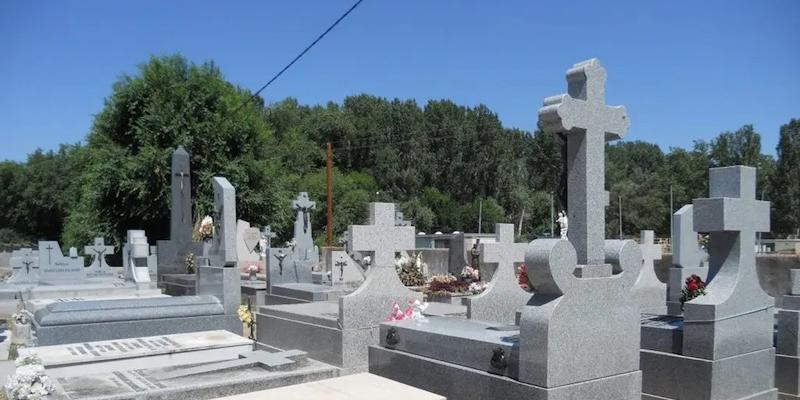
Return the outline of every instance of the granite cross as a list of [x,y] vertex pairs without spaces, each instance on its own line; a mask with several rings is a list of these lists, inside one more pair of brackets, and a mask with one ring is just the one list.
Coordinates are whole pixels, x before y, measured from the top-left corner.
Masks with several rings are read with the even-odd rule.
[[404,219],[404,213],[400,211],[396,211],[395,214],[395,225],[398,226],[408,226],[410,225],[410,221]]
[[311,201],[308,196],[307,192],[301,192],[296,200],[293,200],[292,205],[293,210],[298,214],[297,218],[299,218],[302,212],[303,224],[303,231],[306,232],[308,228],[309,222],[309,211],[315,209],[316,203]]
[[277,236],[276,233],[272,232],[271,227],[272,226],[268,225],[263,228],[261,233],[261,237],[265,242],[265,249],[262,249],[262,251],[268,249],[266,248],[271,248],[271,240]]
[[272,353],[260,350],[239,354],[240,359],[207,364],[202,365],[185,369],[179,369],[168,373],[162,376],[161,380],[165,380],[188,376],[201,374],[209,372],[255,365],[261,366],[269,370],[284,370],[290,367],[305,358],[307,353],[299,350],[291,350]]
[[625,108],[621,106],[611,107],[605,104],[605,88],[606,72],[597,59],[592,59],[574,65],[567,73],[568,93],[546,98],[539,114],[544,133],[565,133],[567,140],[567,158],[568,216],[570,224],[568,235],[576,250],[579,264],[596,265],[604,263],[605,209],[608,203],[608,194],[605,190],[605,170],[604,159],[605,141],[623,138],[629,126]]
[[94,253],[94,257],[92,263],[89,267],[105,268],[109,267],[105,260],[106,253],[112,254],[115,246],[109,246],[105,245],[103,238],[94,238],[94,244],[90,246],[85,246],[84,253]]
[[171,174],[172,172],[171,189],[172,200],[171,209],[171,240],[189,240],[191,236],[191,189],[190,158],[189,153],[180,145],[173,153],[172,157]]
[[349,252],[357,251],[362,252],[374,252],[374,256],[371,261],[372,265],[378,267],[389,267],[394,265],[395,256],[397,252],[414,249],[414,243],[413,231],[411,236],[403,234],[414,227],[395,226],[395,205],[391,203],[370,203],[369,225],[350,225],[348,236],[349,240],[347,244]]
[[47,244],[49,245],[45,248],[48,252],[48,260],[47,265],[50,265],[52,262],[51,255],[51,251],[55,248],[51,245],[53,244]]
[[25,266],[26,274],[30,274],[30,269],[39,269],[38,265],[35,261],[33,257],[33,253],[32,249],[26,248],[20,251],[21,264]]

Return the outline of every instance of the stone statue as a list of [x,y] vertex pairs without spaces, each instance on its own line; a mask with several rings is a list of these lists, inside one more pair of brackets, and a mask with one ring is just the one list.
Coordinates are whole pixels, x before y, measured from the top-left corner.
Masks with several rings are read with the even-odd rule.
[[282,275],[283,267],[283,263],[284,259],[289,255],[285,253],[283,253],[282,249],[280,249],[277,254],[274,255],[279,262],[279,274]]
[[568,218],[565,212],[560,210],[559,215],[557,221],[560,227],[560,238],[563,239],[567,239],[568,225]]
[[471,266],[475,269],[480,270],[480,251],[478,247],[480,243],[480,239],[476,239],[476,241],[473,245],[472,249],[470,250],[471,260]]

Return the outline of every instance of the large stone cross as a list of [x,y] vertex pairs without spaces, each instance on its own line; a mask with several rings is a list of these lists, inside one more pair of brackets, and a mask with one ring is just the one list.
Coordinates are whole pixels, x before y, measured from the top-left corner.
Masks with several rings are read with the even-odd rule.
[[85,254],[90,254],[94,257],[90,267],[103,268],[109,268],[108,264],[106,263],[105,256],[112,254],[114,250],[114,246],[109,246],[105,245],[103,238],[94,238],[94,244],[90,246],[85,246],[84,251]]
[[188,152],[180,145],[174,152],[172,156],[171,175],[171,212],[170,239],[180,241],[190,241],[192,228],[191,192],[190,157]]
[[568,93],[547,98],[539,112],[543,132],[565,134],[567,139],[567,156],[568,216],[570,224],[568,235],[576,250],[579,264],[596,265],[604,263],[605,209],[608,203],[608,195],[604,188],[605,180],[604,151],[605,141],[623,138],[629,126],[625,108],[621,106],[612,107],[605,104],[605,90],[606,72],[597,59],[592,59],[574,65],[567,73]]
[[165,380],[223,370],[257,365],[271,371],[278,370],[286,370],[298,362],[306,357],[307,353],[299,350],[291,350],[271,353],[263,350],[258,350],[238,355],[239,359],[215,363],[205,364],[200,366],[184,369],[179,369],[166,374],[160,379]]
[[363,252],[374,252],[374,257],[371,264],[376,267],[390,267],[394,265],[395,256],[397,252],[414,249],[415,245],[414,226],[395,226],[395,205],[391,203],[370,203],[369,216],[369,225],[351,225],[349,229],[348,252],[358,251]]

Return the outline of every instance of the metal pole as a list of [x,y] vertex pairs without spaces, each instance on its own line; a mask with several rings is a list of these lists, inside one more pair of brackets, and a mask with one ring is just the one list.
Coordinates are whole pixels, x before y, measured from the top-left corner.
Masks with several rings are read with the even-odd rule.
[[622,221],[622,208],[621,197],[622,196],[618,195],[619,215],[619,237],[621,240],[623,236]]
[[482,200],[480,200],[479,203],[479,213],[478,230],[478,234],[482,233],[481,232],[482,218]]
[[332,146],[330,142],[328,142],[326,148],[327,157],[326,164],[326,180],[327,202],[327,219],[326,246],[331,248],[333,240],[333,206],[332,177],[333,159]]
[[550,210],[550,238],[554,238],[554,195],[555,194],[551,193]]

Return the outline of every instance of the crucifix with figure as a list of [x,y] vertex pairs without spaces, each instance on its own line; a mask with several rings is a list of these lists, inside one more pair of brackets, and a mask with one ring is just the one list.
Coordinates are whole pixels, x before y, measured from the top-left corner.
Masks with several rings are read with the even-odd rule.
[[105,257],[108,254],[112,254],[115,246],[109,246],[105,245],[103,238],[94,238],[94,244],[90,246],[85,246],[84,251],[85,254],[93,254],[93,260],[90,267],[97,268],[109,268],[109,266],[106,262]]
[[298,198],[292,202],[292,207],[297,215],[298,221],[302,216],[303,228],[303,233],[306,233],[308,231],[309,223],[309,218],[310,210],[315,209],[316,202],[310,201],[307,192],[301,192],[298,196]]
[[605,175],[604,154],[606,141],[624,138],[629,126],[629,121],[624,107],[605,105],[605,91],[606,71],[596,58],[575,65],[567,71],[568,93],[547,98],[539,112],[543,131],[547,133],[560,133],[567,137],[567,195],[569,227],[568,238],[575,248],[579,265],[602,265],[605,261],[604,249],[605,229],[605,208],[608,204],[608,194],[605,190]]

